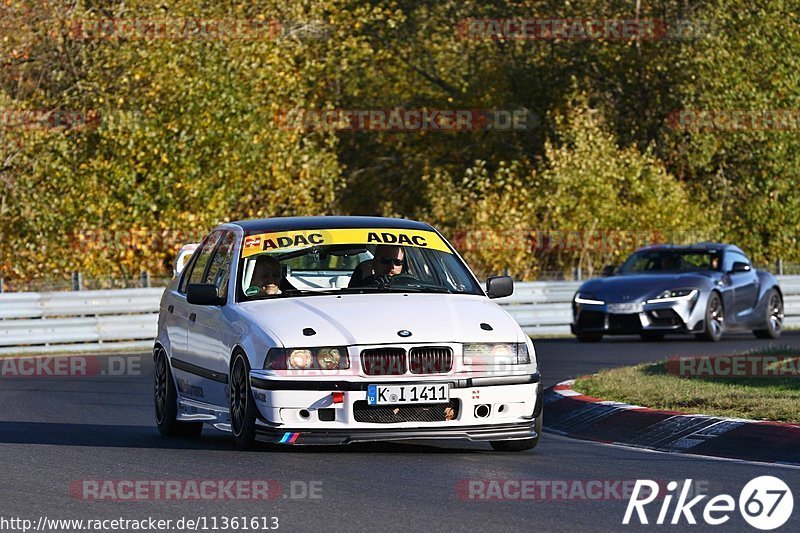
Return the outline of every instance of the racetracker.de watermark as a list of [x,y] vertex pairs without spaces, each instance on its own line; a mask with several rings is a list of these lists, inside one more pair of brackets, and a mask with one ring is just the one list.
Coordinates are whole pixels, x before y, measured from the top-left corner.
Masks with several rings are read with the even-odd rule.
[[[455,493],[459,499],[467,501],[601,501],[630,500],[638,480],[606,479],[582,480],[528,479],[463,479],[456,484]],[[696,494],[705,494],[708,490],[708,481],[695,480],[692,491]],[[666,487],[668,481],[659,481],[657,486]]]
[[667,372],[672,375],[687,378],[737,378],[741,377],[796,378],[800,377],[800,354],[794,356],[774,355],[732,355],[689,357],[677,357],[669,359],[666,364]]
[[276,112],[275,120],[277,127],[286,130],[315,131],[361,131],[384,132],[458,131],[523,131],[535,129],[539,124],[539,116],[526,109],[329,109],[289,109]]
[[712,240],[706,232],[694,231],[630,230],[576,230],[542,229],[497,230],[493,229],[455,229],[450,242],[460,251],[504,251],[515,250],[519,251],[546,252],[588,251],[602,253],[624,252],[633,251],[651,245],[663,243],[686,243]]
[[276,19],[225,19],[179,18],[147,19],[104,18],[100,19],[74,19],[67,21],[67,34],[70,39],[81,41],[89,41],[115,38],[134,40],[272,40],[282,35],[286,24]]
[[319,500],[323,498],[323,482],[319,480],[292,480],[285,484],[273,479],[124,479],[118,480],[89,479],[72,481],[69,486],[69,494],[74,499],[88,501],[213,501],[221,500],[262,501],[272,501],[280,499],[301,500]]
[[37,109],[26,110],[12,109],[0,109],[0,129],[19,130],[92,130],[97,128],[101,121],[99,112],[92,110],[88,111]]
[[142,355],[133,355],[115,356],[109,355],[95,356],[74,355],[70,356],[16,356],[0,357],[0,378],[10,379],[19,378],[33,378],[50,377],[65,378],[102,376],[115,377],[122,377],[141,376],[143,372],[142,367]]
[[800,130],[800,109],[735,110],[688,110],[674,110],[667,115],[667,123],[671,128],[682,131],[795,131]]
[[82,229],[65,232],[66,243],[70,250],[78,252],[87,252],[99,248],[115,250],[126,249],[147,249],[153,251],[169,250],[176,251],[183,245],[201,242],[204,236],[203,230],[191,229],[140,229],[112,230],[101,228],[94,229]]
[[614,19],[602,18],[472,18],[460,21],[456,26],[456,33],[461,39],[472,40],[536,40],[547,41],[562,40],[585,41],[589,40],[608,41],[619,41],[642,40],[652,41],[669,40],[692,40],[702,38],[712,33],[713,25],[710,21],[685,19],[669,21],[655,18]]

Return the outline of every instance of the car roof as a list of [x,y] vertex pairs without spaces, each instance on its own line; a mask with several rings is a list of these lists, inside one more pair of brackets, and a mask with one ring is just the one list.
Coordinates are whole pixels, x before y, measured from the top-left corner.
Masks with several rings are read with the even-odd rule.
[[715,251],[721,253],[727,251],[734,251],[746,255],[740,248],[734,245],[714,242],[701,242],[688,245],[662,244],[658,244],[644,247],[636,251],[639,251],[696,251]]
[[279,217],[236,221],[228,223],[241,227],[248,234],[283,231],[300,230],[347,228],[372,228],[419,230],[436,231],[428,224],[412,220],[395,218],[360,216],[307,216],[305,217]]

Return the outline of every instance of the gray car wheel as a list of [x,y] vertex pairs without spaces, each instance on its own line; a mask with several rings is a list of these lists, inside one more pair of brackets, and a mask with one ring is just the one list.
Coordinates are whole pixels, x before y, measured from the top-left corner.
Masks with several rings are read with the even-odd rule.
[[765,296],[766,306],[765,329],[753,330],[754,335],[758,338],[768,339],[766,338],[776,339],[780,337],[782,330],[784,319],[784,309],[782,297],[778,291],[774,289],[770,289]]
[[697,335],[697,339],[714,342],[719,341],[722,337],[724,326],[724,310],[721,299],[718,293],[712,291],[707,303],[704,324],[704,331]]
[[598,342],[602,340],[604,334],[600,333],[577,333],[576,336],[578,341],[584,343]]

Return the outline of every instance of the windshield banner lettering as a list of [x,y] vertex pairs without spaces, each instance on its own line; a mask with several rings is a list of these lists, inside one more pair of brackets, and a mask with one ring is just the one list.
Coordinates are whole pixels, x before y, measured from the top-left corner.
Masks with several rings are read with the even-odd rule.
[[453,253],[439,235],[431,231],[389,229],[373,228],[360,228],[356,229],[302,230],[257,234],[245,237],[242,250],[242,259],[264,252],[274,250],[309,247],[319,245],[353,244],[364,245],[384,244],[432,249],[448,253]]

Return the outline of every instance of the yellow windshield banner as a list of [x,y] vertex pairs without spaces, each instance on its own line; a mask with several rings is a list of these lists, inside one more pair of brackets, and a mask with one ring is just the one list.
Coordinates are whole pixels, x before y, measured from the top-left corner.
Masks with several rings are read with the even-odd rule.
[[245,237],[241,256],[244,258],[264,252],[321,245],[338,245],[347,244],[364,245],[385,244],[432,249],[452,254],[451,250],[440,236],[433,231],[419,230],[368,228],[350,229],[302,230],[256,234]]

